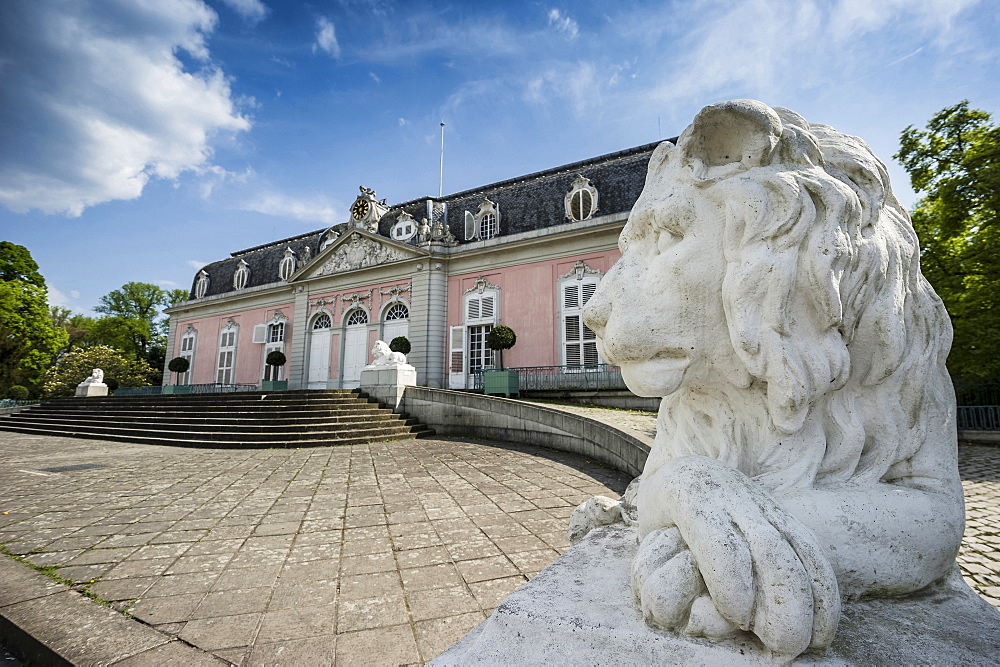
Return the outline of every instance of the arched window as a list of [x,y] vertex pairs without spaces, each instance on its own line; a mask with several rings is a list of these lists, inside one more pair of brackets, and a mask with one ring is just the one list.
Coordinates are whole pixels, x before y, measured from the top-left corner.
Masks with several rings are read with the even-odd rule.
[[201,270],[198,275],[195,285],[195,298],[202,298],[206,295],[208,287],[209,287],[210,279],[207,273],[203,270]]
[[233,283],[234,289],[241,290],[246,287],[250,274],[249,266],[245,260],[241,259],[239,265],[234,274]]
[[346,325],[348,326],[364,324],[367,324],[369,320],[367,312],[362,309],[357,309],[350,312],[347,318]]
[[322,313],[314,319],[312,327],[313,330],[324,329],[328,329],[332,327],[332,321],[330,317],[327,313]]
[[397,303],[391,306],[386,312],[384,317],[385,321],[408,319],[409,315],[408,309],[405,304]]
[[295,269],[296,256],[290,247],[286,249],[283,257],[279,264],[279,278],[286,281],[290,278]]
[[586,177],[578,175],[571,186],[571,190],[567,194],[565,198],[565,213],[568,220],[581,221],[591,218],[598,209],[598,194],[596,189]]
[[480,220],[480,239],[487,239],[495,237],[499,230],[498,220],[496,214],[492,213],[485,213]]

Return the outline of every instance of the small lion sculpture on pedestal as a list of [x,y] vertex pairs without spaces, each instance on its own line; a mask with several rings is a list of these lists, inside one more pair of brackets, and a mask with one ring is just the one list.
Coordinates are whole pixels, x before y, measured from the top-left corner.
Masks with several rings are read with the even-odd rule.
[[377,340],[372,348],[371,352],[373,360],[369,367],[376,366],[387,366],[399,364],[407,364],[406,357],[403,353],[392,351],[387,343],[381,340]]
[[832,644],[844,599],[913,593],[944,577],[953,569],[964,526],[963,498],[957,466],[954,393],[945,365],[952,333],[946,310],[919,270],[919,245],[906,213],[892,193],[886,169],[863,141],[756,101],[736,100],[705,107],[674,144],[662,142],[650,159],[645,186],[620,237],[621,256],[586,307],[585,322],[597,335],[601,359],[619,366],[629,389],[642,396],[661,396],[657,434],[635,494],[640,545],[632,566],[632,588],[649,624],[695,636],[722,637],[750,631],[777,656],[787,658]]

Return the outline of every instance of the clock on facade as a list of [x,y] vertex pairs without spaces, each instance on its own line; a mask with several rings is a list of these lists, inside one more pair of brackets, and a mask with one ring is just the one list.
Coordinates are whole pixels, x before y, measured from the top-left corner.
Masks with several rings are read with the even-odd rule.
[[359,197],[351,207],[350,212],[355,220],[360,220],[368,214],[371,206],[368,200]]

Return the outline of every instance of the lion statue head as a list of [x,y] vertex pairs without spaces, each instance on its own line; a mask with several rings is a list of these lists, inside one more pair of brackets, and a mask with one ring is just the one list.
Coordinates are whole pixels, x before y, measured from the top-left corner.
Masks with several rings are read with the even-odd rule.
[[622,256],[602,281],[583,313],[605,361],[619,365],[628,387],[637,394],[662,397],[654,443],[633,496],[639,546],[632,563],[632,590],[649,624],[686,633],[720,638],[744,631],[752,633],[774,654],[787,658],[832,644],[844,599],[914,592],[952,573],[964,523],[962,491],[957,468],[954,395],[945,364],[952,330],[943,304],[920,273],[918,242],[904,210],[891,192],[886,169],[862,140],[756,101],[738,100],[705,107],[674,143],[664,142],[651,155],[645,185],[619,238]]
[[639,395],[665,396],[660,413],[660,433],[646,469],[678,455],[699,454],[721,459],[769,486],[875,480],[906,474],[907,462],[922,448],[954,445],[953,394],[944,362],[951,343],[951,326],[943,305],[919,271],[919,246],[907,215],[890,190],[886,169],[862,140],[810,122],[793,112],[747,99],[705,107],[675,144],[662,142],[650,159],[646,184],[619,239],[623,256],[600,285],[584,314],[605,360],[620,365],[627,384]]

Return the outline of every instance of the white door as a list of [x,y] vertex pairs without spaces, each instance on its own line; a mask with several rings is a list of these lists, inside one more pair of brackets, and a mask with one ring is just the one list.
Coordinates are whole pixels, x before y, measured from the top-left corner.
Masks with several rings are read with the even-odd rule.
[[396,337],[408,337],[408,320],[397,321],[391,321],[383,323],[383,331],[382,340],[388,344]]
[[331,335],[330,328],[332,324],[328,315],[322,313],[314,322],[310,334],[309,360],[307,385],[309,389],[326,389],[328,385],[330,361],[330,355]]
[[368,355],[367,344],[368,335],[367,326],[347,327],[344,337],[344,362],[342,387],[346,389],[355,388],[360,385],[361,370],[367,365],[367,359]]

